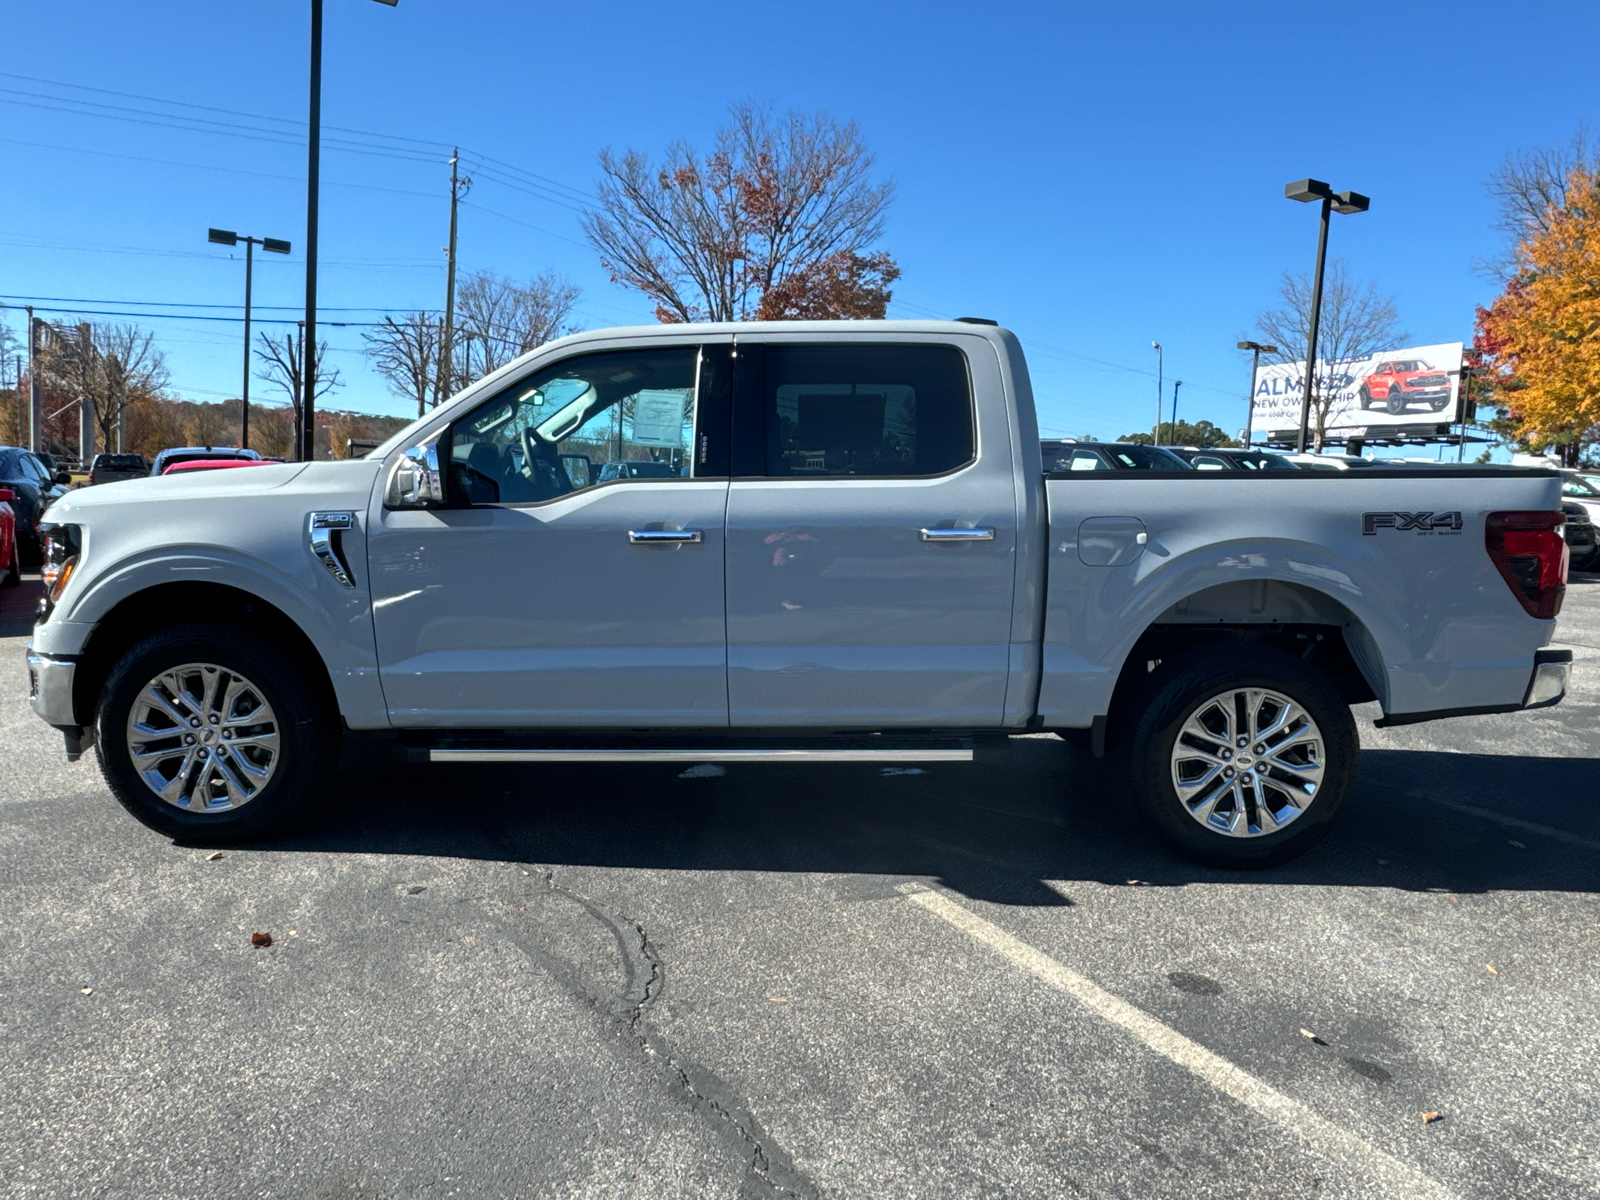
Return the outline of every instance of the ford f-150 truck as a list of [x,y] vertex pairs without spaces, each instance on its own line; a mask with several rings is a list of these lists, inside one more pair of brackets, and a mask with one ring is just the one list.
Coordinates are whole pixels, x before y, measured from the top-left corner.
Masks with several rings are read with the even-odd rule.
[[[593,331],[553,342],[483,379],[362,458],[116,483],[67,495],[48,512],[47,598],[29,645],[33,706],[78,755],[93,745],[113,793],[138,819],[170,835],[215,841],[259,836],[326,796],[345,731],[386,731],[409,762],[959,762],[1003,752],[1007,735],[1053,731],[1117,756],[1130,805],[1179,850],[1205,862],[1247,867],[1286,860],[1321,835],[1351,786],[1359,745],[1350,705],[1377,700],[1390,724],[1555,704],[1565,692],[1571,652],[1548,649],[1566,580],[1556,474],[1504,467],[1359,472],[1044,471],[1024,353],[1009,331],[977,321],[684,325]],[[647,475],[604,466],[645,461],[665,466]]]

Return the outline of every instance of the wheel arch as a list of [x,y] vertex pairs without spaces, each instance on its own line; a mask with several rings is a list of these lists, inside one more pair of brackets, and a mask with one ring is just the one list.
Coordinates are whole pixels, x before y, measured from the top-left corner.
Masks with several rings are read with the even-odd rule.
[[1106,716],[1107,727],[1115,727],[1124,713],[1118,712],[1148,674],[1161,664],[1192,650],[1232,643],[1262,643],[1275,645],[1297,655],[1328,678],[1349,705],[1376,700],[1387,705],[1387,678],[1382,651],[1363,619],[1338,598],[1304,583],[1267,577],[1216,584],[1192,592],[1157,614],[1136,637],[1120,665]]
[[135,642],[159,629],[191,618],[236,622],[275,642],[293,659],[307,667],[312,686],[333,712],[339,711],[334,685],[328,667],[310,636],[281,608],[243,589],[211,581],[181,580],[148,586],[123,598],[97,620],[79,655],[73,682],[73,709],[82,724],[92,724],[103,685],[117,661]]

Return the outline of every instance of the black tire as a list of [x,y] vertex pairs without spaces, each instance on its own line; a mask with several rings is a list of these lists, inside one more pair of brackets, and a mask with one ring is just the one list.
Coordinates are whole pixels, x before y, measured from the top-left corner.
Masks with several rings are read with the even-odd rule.
[[[1328,678],[1295,656],[1270,646],[1238,644],[1195,650],[1162,664],[1124,706],[1126,736],[1118,739],[1123,777],[1143,817],[1160,837],[1185,857],[1209,866],[1239,869],[1273,867],[1299,856],[1322,837],[1354,782],[1359,746],[1355,723],[1348,706]],[[1320,730],[1323,779],[1314,796],[1281,830],[1244,837],[1215,831],[1190,814],[1174,781],[1173,752],[1184,722],[1206,701],[1230,690],[1259,687],[1279,693],[1303,708]]]
[[1397,389],[1391,389],[1387,396],[1386,411],[1392,415],[1402,414],[1406,408],[1406,404],[1403,394]]
[[1372,402],[1372,397],[1370,392],[1364,383],[1358,391],[1358,398],[1360,406],[1363,411],[1370,409]]
[[[303,657],[285,652],[257,629],[224,622],[199,622],[166,627],[135,644],[117,661],[102,689],[96,717],[96,751],[104,775],[114,795],[140,822],[174,839],[210,844],[245,841],[285,830],[315,805],[337,766],[340,722],[336,709],[325,697],[326,689],[295,666]],[[276,717],[277,748],[271,777],[243,804],[218,811],[192,811],[161,799],[136,768],[129,747],[128,724],[130,713],[146,687],[165,671],[194,663],[209,664],[247,679]]]

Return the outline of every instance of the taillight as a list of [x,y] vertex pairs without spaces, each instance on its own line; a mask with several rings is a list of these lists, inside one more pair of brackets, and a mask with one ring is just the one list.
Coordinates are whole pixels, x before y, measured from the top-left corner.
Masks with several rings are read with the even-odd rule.
[[1544,620],[1554,619],[1560,611],[1566,588],[1568,564],[1568,549],[1563,535],[1564,515],[1559,511],[1491,512],[1486,521],[1486,545],[1489,555],[1529,615]]

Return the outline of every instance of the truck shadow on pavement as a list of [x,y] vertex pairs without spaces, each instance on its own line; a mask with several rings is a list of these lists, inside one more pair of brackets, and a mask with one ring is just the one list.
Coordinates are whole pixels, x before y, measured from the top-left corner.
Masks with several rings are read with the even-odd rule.
[[300,834],[262,848],[461,857],[552,866],[838,875],[841,894],[886,892],[898,879],[934,879],[975,900],[1027,906],[1070,906],[1075,882],[1164,886],[1210,883],[1376,887],[1470,893],[1497,890],[1600,891],[1600,818],[1591,802],[1600,760],[1393,750],[1364,751],[1361,779],[1327,838],[1296,862],[1266,871],[1228,872],[1196,866],[1168,851],[1147,834],[1104,763],[1055,739],[1022,739],[1008,764],[930,768],[922,774],[853,767],[745,766],[683,778],[675,766],[522,767],[346,764],[340,801]]

